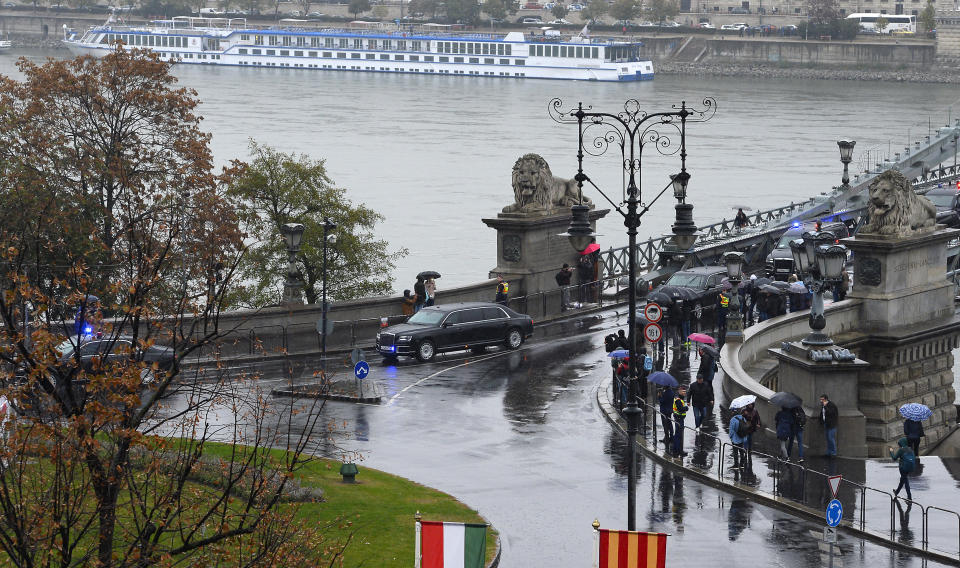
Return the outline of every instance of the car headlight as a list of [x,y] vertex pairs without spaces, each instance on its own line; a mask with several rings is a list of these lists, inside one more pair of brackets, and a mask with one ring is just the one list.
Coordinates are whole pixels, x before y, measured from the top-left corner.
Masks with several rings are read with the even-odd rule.
[[409,342],[412,340],[412,336],[408,335],[403,335],[399,337],[397,341],[402,343]]

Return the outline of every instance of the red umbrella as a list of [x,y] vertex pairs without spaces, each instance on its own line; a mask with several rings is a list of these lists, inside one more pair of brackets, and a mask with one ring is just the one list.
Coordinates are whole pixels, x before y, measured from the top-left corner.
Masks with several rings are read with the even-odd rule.
[[688,339],[691,341],[708,344],[713,344],[717,341],[712,337],[708,335],[701,333],[693,333],[688,336]]
[[600,248],[599,244],[595,243],[590,243],[581,253],[581,255],[586,255],[600,250]]

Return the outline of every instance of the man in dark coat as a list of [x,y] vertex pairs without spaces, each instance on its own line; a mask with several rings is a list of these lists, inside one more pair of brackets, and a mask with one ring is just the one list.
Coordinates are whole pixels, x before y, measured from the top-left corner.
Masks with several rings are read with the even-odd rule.
[[921,422],[909,419],[904,421],[903,429],[904,433],[910,447],[913,451],[916,461],[919,462],[919,449],[920,439],[925,436],[924,430]]
[[714,394],[711,385],[705,381],[702,375],[699,372],[696,377],[696,381],[689,388],[688,400],[693,408],[696,429],[699,431],[703,421],[708,414],[709,409],[714,403]]
[[716,359],[716,351],[712,348],[701,347],[698,351],[700,358],[700,363],[696,377],[703,377],[706,383],[711,384],[717,370]]
[[820,421],[823,426],[826,440],[827,450],[825,457],[833,457],[837,455],[836,437],[839,417],[838,407],[832,402],[831,402],[826,394],[821,394],[820,401],[822,406],[820,416]]
[[661,422],[664,432],[664,436],[663,441],[665,445],[672,443],[673,433],[673,425],[672,420],[673,408],[673,404],[675,397],[672,387],[664,387],[662,390],[658,400],[661,417]]

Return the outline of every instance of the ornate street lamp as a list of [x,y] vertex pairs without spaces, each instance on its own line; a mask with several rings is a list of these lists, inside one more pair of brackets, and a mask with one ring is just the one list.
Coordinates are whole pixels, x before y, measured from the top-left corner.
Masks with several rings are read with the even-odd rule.
[[[623,412],[627,422],[628,447],[627,530],[635,530],[636,494],[636,451],[635,440],[638,429],[637,419],[641,411],[637,404],[636,308],[637,260],[636,240],[640,219],[666,190],[671,188],[679,202],[678,207],[693,208],[684,204],[689,176],[685,167],[685,138],[687,121],[700,122],[711,119],[716,110],[716,101],[711,98],[703,99],[703,110],[693,110],[684,103],[670,111],[651,113],[641,110],[638,100],[632,99],[625,102],[623,111],[615,114],[595,112],[579,103],[575,110],[562,111],[562,100],[554,98],[547,106],[551,117],[559,123],[578,124],[578,172],[576,177],[581,203],[572,207],[571,225],[566,233],[575,249],[582,252],[593,236],[587,217],[587,208],[582,205],[582,190],[584,182],[590,183],[624,219],[624,224],[627,229],[629,254],[628,331],[629,354],[628,365],[629,402]],[[583,171],[584,152],[597,157],[603,155],[610,146],[618,147],[627,179],[621,200],[617,203],[605,194]],[[644,149],[650,143],[661,155],[674,155],[679,149],[681,159],[681,172],[671,177],[671,181],[650,201],[642,202],[639,176]],[[678,224],[683,232],[681,239],[692,234],[695,241],[695,225],[692,232],[686,231],[684,224],[678,218]],[[670,135],[679,134],[678,149]]]
[[804,284],[814,293],[809,316],[810,334],[801,341],[805,345],[822,347],[832,345],[833,341],[821,331],[825,328],[825,319],[823,301],[823,294],[832,285],[840,281],[846,261],[847,248],[836,243],[836,237],[831,231],[805,232],[802,238],[790,242],[791,251],[795,265],[801,274],[805,276]]
[[288,261],[286,279],[284,286],[284,303],[291,304],[303,304],[301,292],[303,283],[300,277],[300,273],[296,265],[296,255],[298,254],[304,230],[304,225],[297,223],[288,223],[281,226],[281,231],[287,245]]
[[724,341],[741,341],[743,336],[743,323],[739,298],[738,288],[743,276],[743,267],[745,263],[745,253],[732,251],[724,254],[723,258],[731,288],[730,292],[731,296],[726,319],[726,333]]
[[323,228],[324,233],[323,240],[322,282],[322,325],[321,348],[321,366],[322,378],[326,381],[326,361],[325,357],[326,353],[326,342],[328,333],[327,320],[328,305],[327,302],[327,253],[328,243],[332,244],[336,244],[336,235],[329,233],[338,227],[325,216]]
[[840,151],[841,161],[844,166],[844,170],[842,180],[843,188],[844,190],[849,189],[849,176],[848,167],[852,159],[853,150],[856,142],[851,140],[841,140],[837,142]]

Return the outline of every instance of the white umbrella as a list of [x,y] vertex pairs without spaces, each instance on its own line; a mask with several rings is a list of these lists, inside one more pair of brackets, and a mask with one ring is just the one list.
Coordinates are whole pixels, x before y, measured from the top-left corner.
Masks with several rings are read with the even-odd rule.
[[730,404],[730,409],[739,409],[744,407],[750,404],[755,402],[757,396],[753,395],[743,395],[734,399]]

